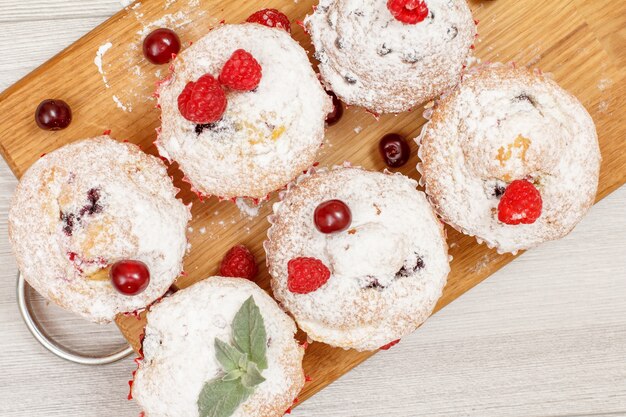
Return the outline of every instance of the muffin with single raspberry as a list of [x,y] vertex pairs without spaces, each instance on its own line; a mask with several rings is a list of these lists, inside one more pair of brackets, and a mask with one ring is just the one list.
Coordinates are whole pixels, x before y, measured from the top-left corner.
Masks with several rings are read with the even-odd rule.
[[431,314],[445,284],[450,267],[443,227],[428,203],[424,194],[416,189],[416,182],[400,174],[380,173],[345,167],[304,174],[291,186],[281,202],[275,204],[265,248],[274,296],[288,310],[311,339],[347,349],[375,350],[412,332]]
[[226,198],[247,197],[259,199],[282,187],[314,163],[316,154],[323,141],[325,116],[332,110],[332,102],[321,86],[303,48],[282,28],[273,28],[255,23],[219,26],[181,53],[173,62],[173,73],[159,88],[158,93],[162,116],[162,124],[157,145],[162,156],[177,162],[192,186],[201,194]]
[[43,296],[64,308],[95,322],[110,322],[119,313],[131,312],[143,308],[164,294],[182,271],[182,261],[187,247],[186,226],[191,217],[189,208],[176,198],[177,190],[173,185],[162,161],[143,152],[134,144],[117,142],[105,135],[72,143],[44,156],[29,168],[18,184],[9,213],[9,236],[20,270],[27,282]]
[[476,35],[476,26],[467,3],[463,0],[321,0],[314,12],[305,19],[304,24],[312,39],[321,74],[329,89],[347,104],[361,106],[375,113],[396,113],[408,110],[435,97],[453,86],[458,82]]
[[293,403],[305,382],[302,364],[304,349],[294,338],[297,329],[292,319],[280,309],[274,300],[255,284],[243,278],[210,277],[163,300],[148,313],[141,360],[135,373],[131,394],[150,417],[198,417],[202,416],[265,417],[280,417]]
[[418,153],[422,162],[419,166],[429,199],[443,219],[461,232],[472,235],[503,253],[527,249],[548,240],[561,238],[571,231],[593,204],[597,189],[601,157],[594,122],[581,103],[541,72],[500,64],[492,64],[479,67],[467,74],[458,89],[437,103],[429,123],[423,128],[421,137],[416,140],[421,145]]

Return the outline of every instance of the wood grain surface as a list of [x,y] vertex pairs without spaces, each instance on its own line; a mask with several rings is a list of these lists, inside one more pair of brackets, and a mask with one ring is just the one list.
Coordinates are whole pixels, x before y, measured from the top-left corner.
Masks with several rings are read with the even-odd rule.
[[[144,1],[141,8],[115,17],[37,71],[0,96],[0,106],[5,114],[10,113],[0,125],[1,132],[7,132],[11,123],[11,136],[1,136],[2,150],[15,173],[19,175],[41,153],[55,148],[68,141],[95,134],[112,127],[114,135],[147,145],[153,141],[157,115],[147,97],[156,75],[147,68],[138,85],[133,84],[133,96],[125,97],[133,106],[133,112],[125,113],[116,107],[111,98],[129,91],[128,60],[133,55],[124,47],[130,44],[127,36],[142,30],[138,19],[148,23],[162,13],[176,14],[177,8],[189,8],[184,1],[172,4],[169,10],[163,10],[160,0]],[[623,109],[623,49],[623,31],[606,29],[623,27],[623,15],[619,7],[598,7],[599,2],[515,2],[501,0],[497,2],[472,3],[476,15],[482,22],[479,27],[482,41],[477,46],[478,57],[495,60],[514,60],[521,64],[536,65],[553,73],[560,83],[582,99],[598,124],[604,158],[600,195],[605,195],[624,182],[624,124],[620,122]],[[190,237],[192,252],[185,265],[190,277],[180,282],[183,286],[214,273],[216,264],[226,249],[236,242],[242,241],[254,247],[260,258],[262,250],[260,246],[266,225],[261,217],[251,220],[240,217],[233,207],[223,203],[210,202],[204,205],[196,204],[194,211],[195,219]],[[321,160],[322,164],[338,163],[345,159],[375,169],[383,168],[375,152],[377,138],[392,129],[410,136],[415,136],[424,121],[416,114],[383,117],[379,123],[358,109],[350,109],[344,121],[329,131],[329,143]],[[469,239],[450,232],[455,257],[451,282],[439,307],[443,306],[504,264],[511,257],[499,257]],[[329,349],[320,344],[314,344],[308,354],[306,367],[320,375],[307,389],[306,397],[363,359],[365,355]],[[42,94],[68,98],[76,114],[75,124],[66,131],[49,135],[36,130],[30,117]],[[202,2],[202,8],[211,11],[199,17],[193,25],[181,26],[180,31],[190,40],[204,32],[205,24],[215,23],[220,16],[236,22],[249,14],[245,9],[212,8],[213,1]],[[93,62],[97,47],[110,40],[114,46],[105,57],[105,70],[112,88],[106,89]],[[301,17],[311,4],[302,2],[282,7],[292,17]],[[140,324],[127,319],[123,323],[136,338]],[[237,233],[225,225],[235,222],[239,225]],[[303,34],[296,30],[296,37],[306,44]],[[415,177],[415,171],[409,168],[405,173]],[[191,195],[187,192],[182,195],[189,201]],[[125,42],[118,37],[126,34]],[[266,2],[271,5],[282,2]]]

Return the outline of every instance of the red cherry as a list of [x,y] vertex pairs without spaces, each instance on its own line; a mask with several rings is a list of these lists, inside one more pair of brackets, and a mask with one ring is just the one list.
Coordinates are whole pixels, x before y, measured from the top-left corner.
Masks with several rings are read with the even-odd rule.
[[60,130],[66,128],[71,123],[72,117],[71,109],[67,103],[61,100],[47,99],[41,102],[38,106],[35,113],[35,121],[40,128],[44,130]]
[[173,58],[180,50],[181,46],[179,36],[173,31],[166,28],[159,28],[147,35],[143,43],[143,55],[152,63],[158,65],[164,64],[170,62]]
[[150,273],[146,264],[140,261],[132,260],[124,260],[116,262],[111,268],[110,275],[111,281],[116,290],[125,295],[134,296],[144,291],[150,283]]
[[344,202],[335,199],[326,201],[318,205],[314,213],[314,222],[317,229],[322,233],[328,234],[345,230],[350,226],[352,218],[350,209]]
[[336,124],[342,117],[343,113],[343,109],[342,102],[338,98],[333,92],[326,92],[331,96],[333,104],[333,110],[328,114],[326,118],[326,122],[327,126],[332,126]]
[[381,139],[379,145],[379,150],[384,161],[389,167],[398,168],[405,164],[410,159],[410,147],[404,138],[397,134],[388,134]]

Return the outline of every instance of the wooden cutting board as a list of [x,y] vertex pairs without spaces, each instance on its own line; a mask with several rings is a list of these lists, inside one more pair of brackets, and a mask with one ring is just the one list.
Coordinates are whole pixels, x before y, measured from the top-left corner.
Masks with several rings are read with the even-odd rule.
[[[241,22],[259,8],[278,7],[295,22],[304,18],[315,2],[311,0],[226,1],[212,0],[144,0],[126,8],[63,51],[0,95],[0,151],[18,178],[41,155],[72,141],[101,134],[104,130],[112,129],[112,136],[139,144],[149,153],[155,154],[154,142],[159,113],[151,96],[158,78],[166,75],[168,66],[154,67],[141,56],[141,38],[155,27],[169,27],[177,31],[186,45],[200,37],[222,20],[231,23]],[[476,55],[484,61],[514,61],[519,65],[535,66],[552,73],[559,83],[578,97],[591,113],[597,125],[603,158],[598,200],[626,182],[626,125],[624,121],[626,60],[626,3],[609,0],[493,0],[469,1],[476,19],[480,20]],[[170,167],[171,172],[185,202],[193,202],[193,217],[188,234],[191,247],[185,262],[186,275],[178,280],[178,287],[185,287],[217,272],[217,265],[226,251],[235,244],[244,243],[254,251],[260,266],[259,284],[269,291],[269,283],[262,246],[268,224],[266,218],[272,204],[265,204],[257,217],[247,218],[231,203],[211,199],[201,204],[183,181],[177,167]],[[349,108],[338,124],[327,130],[327,142],[319,157],[320,165],[327,166],[347,161],[375,170],[382,170],[384,165],[377,152],[378,139],[386,133],[397,132],[411,138],[417,136],[424,122],[421,109],[399,115],[386,115],[377,120],[360,108]],[[473,239],[447,228],[450,253],[454,258],[448,284],[436,309],[442,308],[513,259],[511,255],[498,255]],[[305,372],[312,378],[300,396],[300,401],[308,398],[371,355],[331,348],[321,343],[312,343],[304,359]],[[45,132],[36,127],[32,116],[37,105],[44,98],[62,98],[73,108],[74,119],[70,127],[60,132]],[[137,350],[144,322],[143,318],[118,317],[117,325]],[[418,179],[416,147],[411,141],[413,157],[401,172]],[[311,50],[308,36],[294,23],[293,35],[307,50]]]

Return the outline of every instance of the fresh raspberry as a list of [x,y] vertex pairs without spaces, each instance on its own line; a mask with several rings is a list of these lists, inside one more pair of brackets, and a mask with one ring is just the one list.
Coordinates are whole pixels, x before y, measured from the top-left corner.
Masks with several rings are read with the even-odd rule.
[[212,123],[220,120],[227,106],[227,101],[225,93],[218,81],[211,74],[205,74],[196,81],[192,81],[188,82],[178,98],[178,108],[183,117],[192,122],[199,124]]
[[530,182],[526,180],[515,180],[509,184],[503,194],[498,206],[498,220],[506,224],[512,225],[525,224],[532,224],[540,217],[542,209],[542,199],[540,194],[536,187]]
[[406,24],[416,24],[424,20],[428,16],[429,12],[428,8],[424,0],[388,0],[387,7],[393,16],[398,20]]
[[220,275],[226,277],[238,277],[253,280],[257,273],[258,269],[253,255],[245,245],[236,245],[229,250],[224,257],[220,265]]
[[400,339],[397,339],[385,345],[380,347],[379,349],[382,350],[388,350],[392,347],[399,343],[400,341]]
[[282,29],[291,34],[291,27],[289,19],[286,15],[279,11],[275,9],[264,9],[256,12],[249,17],[245,20],[250,23],[256,23],[270,27]]
[[291,292],[301,294],[306,294],[315,291],[324,285],[330,277],[330,271],[320,260],[313,258],[300,257],[292,259],[288,263],[288,287]]
[[219,80],[221,84],[234,90],[245,91],[250,91],[257,87],[262,77],[262,68],[253,56],[248,52],[242,49],[236,50],[225,64],[219,76]]

